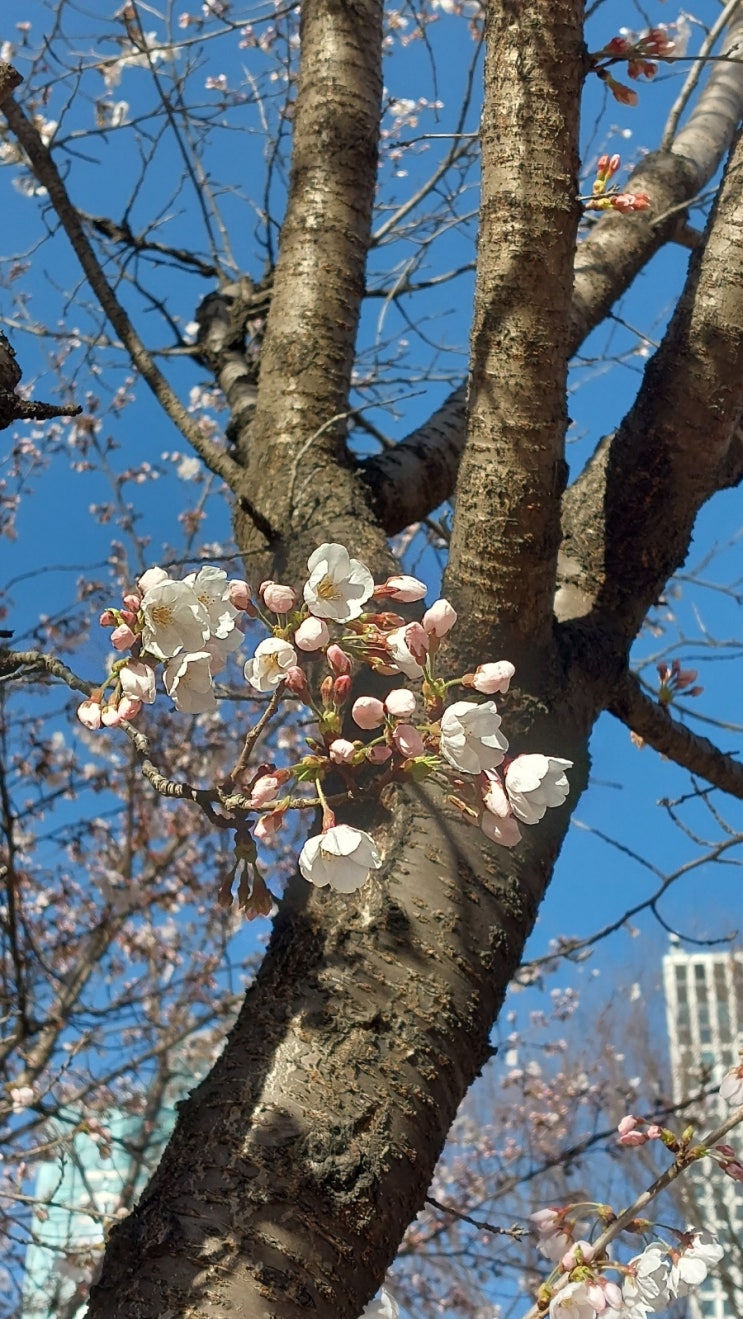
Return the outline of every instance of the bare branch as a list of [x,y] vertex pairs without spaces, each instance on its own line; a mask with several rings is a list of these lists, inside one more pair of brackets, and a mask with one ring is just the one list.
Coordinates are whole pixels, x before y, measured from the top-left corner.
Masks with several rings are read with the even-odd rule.
[[143,344],[109,282],[86,235],[78,213],[73,205],[51,153],[44,143],[38,131],[11,95],[3,104],[3,111],[10,127],[29,158],[37,178],[47,188],[51,201],[89,282],[107,316],[124,344],[132,360],[165,411],[184,437],[209,468],[235,489],[241,474],[238,464],[218,445],[206,437],[184,407]]
[[643,689],[637,676],[627,671],[615,686],[607,708],[618,719],[662,755],[735,797],[743,799],[743,763],[722,752],[707,739],[695,733],[672,717],[669,709],[651,698]]

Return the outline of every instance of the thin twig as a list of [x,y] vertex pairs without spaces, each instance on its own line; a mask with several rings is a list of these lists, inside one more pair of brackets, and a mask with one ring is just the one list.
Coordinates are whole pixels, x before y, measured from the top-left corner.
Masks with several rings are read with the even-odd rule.
[[11,95],[2,107],[9,126],[26,153],[37,178],[47,189],[51,201],[86,276],[104,311],[126,348],[134,365],[140,373],[167,414],[202,460],[234,490],[238,488],[243,470],[222,448],[204,435],[196,422],[189,414],[143,344],[107,278],[85,232],[79,215],[70,198],[52,155],[34,125]]

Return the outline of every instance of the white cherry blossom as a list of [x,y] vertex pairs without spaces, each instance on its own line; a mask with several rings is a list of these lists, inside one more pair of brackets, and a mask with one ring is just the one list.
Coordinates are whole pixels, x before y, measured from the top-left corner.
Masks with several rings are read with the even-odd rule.
[[373,839],[369,834],[347,825],[336,825],[320,835],[314,836],[307,840],[299,856],[299,867],[302,874],[308,881],[319,887],[329,886],[336,891],[346,893],[354,892],[364,884],[371,869],[380,869],[382,861]]
[[211,670],[212,676],[222,670],[225,666],[229,655],[239,648],[244,639],[242,631],[235,626],[226,636],[222,637],[212,635],[202,648],[208,653],[211,659]]
[[171,580],[167,572],[158,565],[149,569],[139,578],[138,583],[139,590],[143,595],[155,586]]
[[457,620],[457,613],[447,599],[438,599],[424,613],[421,623],[425,631],[431,636],[441,638],[453,628]]
[[260,643],[256,649],[254,657],[246,662],[244,669],[244,677],[257,691],[264,692],[274,689],[285,679],[287,670],[297,664],[297,653],[290,644],[282,639],[271,637]]
[[389,632],[385,640],[386,647],[391,659],[391,667],[413,680],[422,676],[424,671],[420,660],[428,649],[430,644],[430,638],[420,624],[415,623],[405,625]]
[[130,660],[119,670],[119,679],[123,693],[127,696],[148,704],[154,703],[156,696],[155,672],[151,666],[138,661]]
[[713,1235],[690,1231],[687,1237],[688,1243],[680,1252],[674,1252],[675,1257],[671,1266],[669,1278],[669,1292],[674,1297],[686,1295],[688,1291],[704,1281],[710,1268],[717,1264],[722,1259],[724,1251]]
[[558,1262],[574,1240],[570,1224],[566,1220],[564,1210],[552,1208],[545,1208],[532,1213],[529,1217],[538,1232],[537,1249],[544,1257],[554,1262]]
[[367,1306],[359,1319],[399,1319],[400,1310],[396,1300],[386,1287],[382,1287],[377,1296]]
[[743,1105],[743,1063],[730,1069],[724,1077],[720,1087],[720,1097],[732,1107]]
[[507,740],[500,731],[501,720],[494,702],[488,701],[478,704],[461,700],[453,704],[444,712],[441,721],[440,752],[455,768],[465,773],[473,775],[498,766],[503,760],[508,747]]
[[206,609],[186,582],[166,580],[152,586],[145,592],[141,607],[143,617],[142,642],[143,648],[164,661],[182,651],[198,652],[210,636],[209,618]]
[[549,1304],[549,1313],[550,1319],[595,1319],[596,1312],[588,1294],[586,1286],[583,1282],[569,1282],[560,1290],[553,1295]]
[[345,547],[335,543],[324,543],[308,559],[309,578],[304,587],[304,600],[311,614],[318,618],[331,619],[337,622],[346,622],[359,616],[365,602],[373,595],[374,583],[371,574],[364,564],[350,557]]
[[663,1310],[671,1302],[668,1288],[669,1276],[669,1268],[664,1247],[658,1243],[652,1243],[639,1255],[630,1260],[622,1288],[624,1304],[632,1319],[645,1319],[645,1315]]
[[166,690],[178,710],[183,713],[205,713],[215,711],[217,704],[211,678],[210,655],[205,651],[180,653],[168,660],[163,669],[163,679]]
[[574,762],[560,758],[536,754],[525,754],[516,757],[509,766],[505,775],[505,786],[514,812],[524,823],[535,824],[543,818],[548,807],[556,807],[563,803],[569,792],[569,785],[565,772]]
[[211,636],[223,639],[234,630],[238,611],[232,603],[229,596],[230,587],[225,571],[207,564],[196,573],[189,574],[184,579],[185,583],[191,587],[207,614]]

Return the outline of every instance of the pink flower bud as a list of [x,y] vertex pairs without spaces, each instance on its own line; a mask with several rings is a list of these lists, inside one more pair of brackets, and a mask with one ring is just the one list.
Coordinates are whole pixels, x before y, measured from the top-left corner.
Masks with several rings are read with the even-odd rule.
[[569,1272],[581,1262],[588,1263],[593,1259],[595,1252],[594,1247],[586,1239],[581,1239],[574,1242],[570,1248],[563,1256],[560,1262],[560,1266],[565,1272]]
[[265,807],[276,799],[280,785],[278,778],[273,775],[262,775],[256,781],[252,788],[249,800],[250,807],[256,809]]
[[141,598],[139,594],[129,593],[123,596],[123,603],[126,610],[136,614],[141,605]]
[[320,685],[320,695],[323,707],[327,709],[331,705],[333,697],[334,682],[331,676],[327,675],[322,681]]
[[116,613],[110,609],[106,609],[101,614],[99,618],[99,625],[103,627],[113,626],[117,621]]
[[500,778],[495,770],[485,771],[485,779],[486,789],[483,794],[483,800],[486,810],[503,820],[512,815],[511,805]]
[[346,739],[337,738],[330,744],[329,751],[329,757],[336,764],[347,763],[351,761],[356,752],[355,744]]
[[422,666],[427,661],[429,646],[429,633],[420,623],[411,623],[405,629],[405,644],[416,662]]
[[135,634],[130,627],[125,624],[121,624],[112,631],[110,641],[114,648],[120,651],[127,650],[133,645],[136,638]]
[[139,714],[142,708],[142,700],[124,695],[119,702],[117,713],[120,719],[132,720]]
[[130,660],[119,670],[119,679],[123,693],[127,696],[149,704],[154,702],[156,695],[155,673],[153,668],[148,664],[138,661]]
[[385,722],[385,709],[383,703],[375,697],[360,697],[354,703],[351,710],[352,717],[359,727],[368,730],[380,727]]
[[416,701],[414,694],[404,687],[390,691],[385,699],[384,705],[388,713],[393,717],[408,719],[415,713]]
[[261,841],[268,841],[280,829],[284,822],[285,812],[282,808],[278,810],[268,813],[262,815],[254,827],[253,832],[255,838]]
[[366,753],[369,763],[379,765],[384,763],[389,760],[392,754],[391,750],[388,746],[378,745],[368,748]]
[[290,586],[279,584],[272,581],[267,581],[260,586],[260,593],[267,608],[278,614],[287,614],[295,607],[297,599],[295,592]]
[[306,676],[303,670],[300,666],[291,666],[286,670],[284,679],[286,688],[293,693],[303,699],[308,696],[308,686]]
[[120,725],[122,717],[119,713],[118,708],[108,704],[101,712],[101,721],[104,726],[109,727],[114,727]]
[[122,623],[133,628],[137,618],[137,614],[131,610],[125,609],[120,611],[119,616]]
[[509,689],[510,682],[515,673],[515,666],[508,661],[503,660],[479,665],[471,679],[471,682],[465,684],[483,694],[506,693]]
[[294,634],[293,641],[298,648],[306,652],[315,651],[328,644],[331,636],[327,625],[324,620],[309,616],[299,625]]
[[628,1147],[639,1147],[648,1142],[648,1136],[640,1131],[630,1131],[623,1135],[618,1136],[618,1143],[623,1146]]
[[101,726],[101,707],[99,702],[88,699],[80,704],[76,711],[77,717],[82,724],[87,728],[91,730],[98,730]]
[[[422,620],[422,626],[429,635],[441,638],[454,626],[457,620],[457,613],[448,601],[441,599],[435,602],[425,613]],[[409,640],[408,645],[412,649]]]
[[252,604],[250,586],[243,579],[234,579],[228,582],[228,597],[230,602],[236,609],[244,611]]
[[638,1124],[639,1119],[632,1115],[627,1115],[619,1122],[617,1130],[620,1135],[624,1135],[634,1130]]
[[401,616],[392,612],[386,611],[373,616],[374,623],[380,630],[385,632],[396,629],[405,625],[405,619]]
[[338,705],[344,705],[350,694],[352,681],[350,675],[343,674],[334,680],[333,688],[335,703]]
[[424,598],[427,589],[424,583],[414,577],[406,575],[395,575],[388,578],[382,586],[376,588],[374,594],[376,598],[389,598],[398,602],[410,603]]
[[619,36],[615,36],[603,49],[602,54],[608,55],[620,58],[628,53],[631,48],[630,42],[626,38]]
[[619,103],[635,107],[638,103],[639,97],[635,91],[620,83],[608,75],[606,80],[614,97]]
[[392,737],[394,744],[401,753],[408,758],[425,755],[425,746],[421,734],[414,726],[407,724],[399,724],[394,730]]
[[343,650],[337,644],[333,643],[327,648],[326,657],[329,665],[331,669],[336,676],[349,674],[351,670],[351,663],[349,658]]
[[611,198],[611,207],[622,213],[632,213],[649,209],[651,204],[648,196],[644,193],[621,193]]

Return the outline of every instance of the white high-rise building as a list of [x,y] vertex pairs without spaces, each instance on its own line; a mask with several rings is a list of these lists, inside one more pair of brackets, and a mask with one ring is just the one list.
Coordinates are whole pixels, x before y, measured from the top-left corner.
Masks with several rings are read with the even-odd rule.
[[[699,1088],[704,1070],[713,1084],[718,1084],[729,1067],[738,1061],[739,1050],[743,1047],[743,952],[683,952],[672,938],[672,948],[663,960],[664,983],[674,1102],[678,1102]],[[699,1226],[714,1232],[726,1250],[726,1258],[689,1299],[689,1319],[740,1319],[743,1314],[743,1274],[739,1265],[743,1246],[743,1185],[728,1178],[705,1158],[683,1175],[691,1179],[699,1212]],[[721,1099],[709,1099],[706,1112],[709,1124],[723,1120],[729,1111]]]

